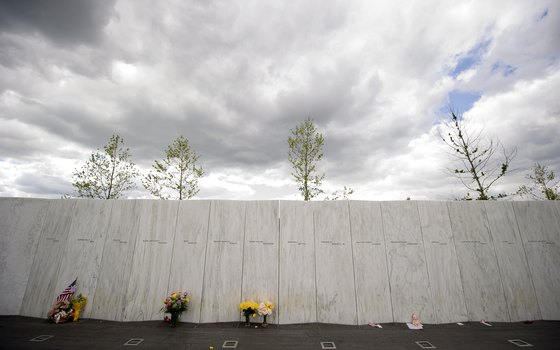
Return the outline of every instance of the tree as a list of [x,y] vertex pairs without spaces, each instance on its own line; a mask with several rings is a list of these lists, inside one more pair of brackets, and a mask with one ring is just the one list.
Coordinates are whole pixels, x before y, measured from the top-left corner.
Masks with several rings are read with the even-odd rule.
[[291,130],[292,136],[288,137],[288,143],[289,149],[288,154],[288,158],[293,170],[292,174],[305,201],[307,201],[322,193],[321,186],[325,174],[318,174],[317,167],[317,163],[322,159],[323,155],[322,149],[324,142],[323,136],[318,132],[312,118],[308,118],[297,126],[295,130]]
[[78,197],[88,198],[109,199],[116,199],[122,196],[123,192],[133,189],[135,186],[133,179],[139,175],[135,165],[130,159],[131,156],[128,148],[124,148],[124,140],[118,135],[112,135],[103,152],[97,149],[86,162],[81,170],[76,170],[73,174],[74,179],[73,186],[78,190]]
[[[440,129],[438,131],[440,136],[446,144],[451,150],[450,154],[457,162],[459,166],[448,169],[453,176],[460,180],[463,185],[470,191],[475,191],[478,195],[477,200],[484,200],[502,198],[508,195],[501,193],[495,196],[490,194],[490,190],[493,184],[509,171],[510,165],[516,154],[516,148],[508,153],[498,140],[490,138],[486,138],[482,136],[483,129],[477,129],[472,127],[467,120],[451,111],[450,121],[444,124],[447,134],[443,136],[444,132]],[[502,158],[498,160],[496,156],[496,152],[501,149],[503,154]],[[472,199],[469,193],[461,199],[468,200]]]
[[143,179],[143,185],[151,194],[162,199],[176,199],[181,200],[191,198],[199,192],[198,183],[198,179],[204,175],[202,168],[196,165],[199,157],[194,150],[192,150],[187,139],[181,135],[174,140],[172,144],[168,146],[165,152],[165,158],[160,161],[156,160],[152,166],[153,170]]
[[343,190],[338,190],[334,191],[331,195],[331,197],[327,196],[324,200],[348,200],[348,197],[354,193],[354,189],[350,188],[351,187],[344,186]]
[[[533,173],[526,175],[526,178],[532,181],[532,184],[528,186],[524,185],[518,189],[517,194],[524,196],[529,196],[535,199],[556,200],[560,200],[560,180],[556,180],[555,174],[553,170],[549,170],[548,167],[538,163],[531,169]],[[540,192],[540,194],[536,194],[535,192]]]

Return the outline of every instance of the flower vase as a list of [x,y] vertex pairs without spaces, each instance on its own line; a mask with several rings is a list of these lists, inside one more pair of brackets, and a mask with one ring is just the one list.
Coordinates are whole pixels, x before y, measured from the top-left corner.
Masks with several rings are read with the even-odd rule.
[[171,315],[171,327],[176,327],[178,322],[179,316],[180,318],[180,313],[178,312],[172,312]]
[[245,327],[249,327],[251,326],[250,321],[250,317],[249,315],[245,315]]
[[264,328],[268,327],[267,319],[267,315],[263,315],[263,320],[262,327]]

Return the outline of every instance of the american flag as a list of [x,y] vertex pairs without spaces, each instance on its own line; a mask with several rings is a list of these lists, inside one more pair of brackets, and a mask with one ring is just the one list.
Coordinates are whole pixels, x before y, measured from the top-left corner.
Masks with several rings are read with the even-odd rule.
[[68,298],[72,297],[75,292],[77,288],[77,277],[76,280],[73,282],[57,297],[56,302],[64,301],[70,299]]

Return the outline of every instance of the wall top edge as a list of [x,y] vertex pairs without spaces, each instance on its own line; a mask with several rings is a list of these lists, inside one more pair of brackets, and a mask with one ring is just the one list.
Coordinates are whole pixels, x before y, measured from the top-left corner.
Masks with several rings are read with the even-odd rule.
[[200,199],[178,200],[144,199],[99,199],[77,198],[47,198],[25,197],[0,197],[0,201],[5,200],[18,200],[41,201],[96,201],[119,202],[131,201],[142,202],[153,202],[157,201],[166,202],[247,202],[269,202],[292,203],[308,203],[311,205],[315,205],[319,203],[329,203],[352,202],[360,203],[361,202],[388,203],[455,203],[469,205],[473,205],[497,203],[503,204],[506,203],[548,203],[552,204],[560,202],[554,201],[523,200],[509,201],[476,201],[434,200],[355,200],[351,199],[347,200],[338,200],[328,201],[324,200],[308,201],[308,202],[301,200],[281,200],[277,199],[251,200],[219,199]]

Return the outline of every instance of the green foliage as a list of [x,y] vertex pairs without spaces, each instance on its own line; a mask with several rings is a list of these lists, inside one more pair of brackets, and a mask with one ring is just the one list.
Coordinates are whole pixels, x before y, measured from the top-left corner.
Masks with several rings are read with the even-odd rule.
[[187,139],[181,135],[174,140],[172,144],[168,146],[165,152],[165,157],[162,161],[155,160],[152,171],[144,178],[142,182],[145,188],[153,195],[161,199],[176,199],[181,200],[191,198],[199,192],[198,183],[198,179],[204,175],[202,168],[196,165],[199,158],[195,151],[191,148]]
[[305,201],[312,199],[322,193],[321,186],[325,174],[318,174],[317,167],[317,163],[322,159],[323,155],[322,149],[324,142],[323,136],[318,132],[312,118],[308,118],[297,126],[295,130],[291,130],[292,136],[288,137],[288,144],[289,148],[288,155],[288,159],[293,169],[292,174]]
[[[450,149],[450,154],[459,166],[448,169],[453,176],[460,180],[463,185],[470,191],[475,191],[478,195],[477,200],[493,200],[506,197],[508,195],[503,193],[495,195],[490,195],[490,190],[493,184],[510,171],[510,164],[516,154],[516,149],[507,153],[501,143],[493,139],[487,139],[482,137],[482,130],[473,129],[466,120],[456,114],[452,110],[450,120],[445,126],[447,133],[444,137],[440,128],[439,135]],[[496,160],[496,152],[498,149],[502,150],[503,155],[501,160]],[[468,194],[460,200],[473,200],[469,192]]]
[[333,192],[330,197],[328,196],[324,199],[327,200],[348,200],[348,197],[354,193],[354,189],[344,186],[343,190],[338,190]]
[[78,197],[86,198],[109,199],[116,199],[122,196],[124,192],[132,189],[135,187],[133,179],[139,175],[135,165],[130,159],[129,149],[124,147],[123,139],[118,135],[112,135],[103,152],[97,149],[86,162],[81,170],[76,170],[73,174],[74,179],[73,186],[78,190]]
[[533,173],[526,175],[526,178],[532,181],[531,185],[523,185],[518,189],[517,194],[523,196],[527,196],[539,200],[560,200],[560,186],[559,184],[560,180],[556,180],[556,176],[553,170],[549,170],[547,166],[538,163],[531,169]]

